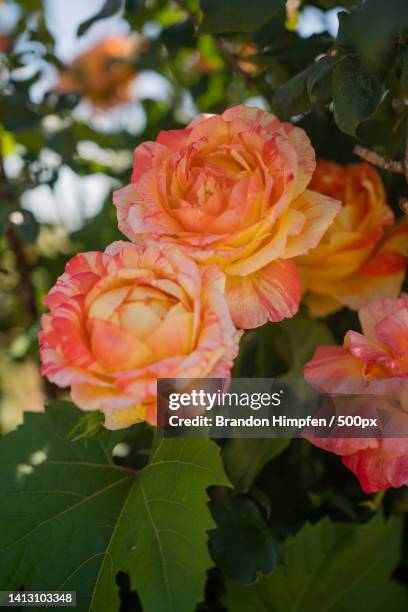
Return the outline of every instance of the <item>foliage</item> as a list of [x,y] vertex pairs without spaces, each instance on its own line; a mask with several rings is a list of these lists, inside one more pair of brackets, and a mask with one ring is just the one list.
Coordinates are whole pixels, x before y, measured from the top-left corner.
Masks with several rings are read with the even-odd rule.
[[[215,444],[208,440],[159,440],[151,450],[148,462],[141,473],[113,464],[112,457],[113,448],[126,435],[126,431],[111,434],[106,431],[85,443],[67,441],[67,433],[78,418],[78,410],[68,403],[55,402],[41,415],[27,413],[23,426],[1,440],[3,530],[1,566],[2,588],[16,589],[23,584],[30,590],[76,590],[79,610],[115,609],[120,603],[114,577],[120,571],[129,572],[132,587],[136,586],[142,603],[147,609],[166,610],[190,609],[200,600],[203,590],[206,570],[211,563],[206,546],[206,532],[213,524],[206,503],[206,487],[213,485],[228,485]],[[47,554],[47,542],[52,544]]]
[[331,522],[326,518],[314,525],[306,523],[296,536],[289,537],[286,543],[283,563],[271,578],[262,578],[254,587],[245,587],[230,581],[225,602],[230,609],[242,612],[252,610],[254,601],[258,602],[259,607],[274,611],[293,611],[331,610],[341,612],[367,607],[371,610],[381,610],[392,600],[392,610],[405,610],[407,603],[407,593],[389,578],[395,564],[401,525],[396,521],[386,521],[378,515],[367,524],[358,526]]

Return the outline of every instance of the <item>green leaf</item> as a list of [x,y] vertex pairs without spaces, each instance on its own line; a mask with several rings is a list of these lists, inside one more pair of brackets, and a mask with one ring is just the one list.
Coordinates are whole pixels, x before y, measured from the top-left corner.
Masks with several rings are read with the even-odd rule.
[[29,590],[77,590],[78,611],[120,609],[115,577],[119,571],[129,572],[131,589],[137,589],[144,609],[160,612],[189,612],[202,597],[207,569],[212,565],[206,544],[206,531],[215,526],[207,507],[206,488],[213,484],[228,485],[216,445],[208,440],[160,440],[153,451],[147,466],[139,473],[112,463],[112,449],[128,432],[104,432],[101,436],[82,442],[69,442],[67,436],[81,413],[69,403],[55,401],[44,414],[26,413],[24,425],[0,440],[1,518],[0,589],[14,590],[23,586]]
[[79,419],[67,434],[67,438],[73,442],[88,439],[100,435],[104,428],[103,426],[105,418],[104,414],[97,409],[86,414]]
[[312,103],[322,101],[327,102],[324,98],[328,98],[331,94],[331,79],[330,77],[338,61],[336,57],[325,56],[313,65],[313,69],[309,74],[306,85],[307,91],[309,98]]
[[212,565],[206,544],[207,538],[206,531],[214,526],[206,504],[208,500],[206,487],[216,484],[229,486],[229,482],[224,473],[217,446],[210,440],[190,440],[168,439],[159,441],[147,467],[134,485],[123,510],[119,526],[111,541],[110,555],[105,557],[93,603],[96,610],[109,608],[117,602],[109,593],[107,586],[118,570],[129,571],[132,587],[138,590],[144,609],[159,612],[190,612],[203,595],[207,569]]
[[247,438],[230,438],[226,443],[222,451],[222,457],[227,475],[238,491],[247,492],[251,487],[257,475],[267,463],[282,453],[289,444],[291,440],[283,438],[267,438],[263,439]]
[[233,377],[250,377],[267,378],[284,376],[286,377],[303,378],[303,366],[312,357],[317,346],[323,344],[334,344],[334,339],[328,328],[323,322],[314,320],[298,313],[295,317],[278,323],[268,323],[260,328],[245,333],[241,340],[239,354],[234,364]]
[[337,124],[340,129],[347,134],[355,136],[357,127],[364,121],[370,118],[375,112],[381,101],[384,89],[383,79],[363,69],[358,59],[348,56],[341,60],[334,70],[333,75],[333,84],[332,88],[334,107],[334,117]]
[[291,118],[291,116],[301,114],[309,110],[311,106],[311,102],[307,93],[306,87],[309,77],[313,74],[314,66],[312,65],[303,70],[281,86],[276,92],[273,98],[272,104],[274,112],[283,120]]
[[339,14],[339,30],[336,43],[336,47],[356,51],[360,61],[366,69],[380,71],[384,74],[391,64],[395,48],[396,39],[405,36],[408,24],[408,18],[405,0],[391,0],[385,3],[381,0],[367,0],[349,14],[343,13]]
[[257,0],[255,6],[246,0],[224,0],[221,2],[218,0],[201,0],[201,8],[203,16],[200,26],[200,32],[203,33],[215,34],[227,32],[251,32],[257,29],[277,15],[285,4],[284,0]]
[[386,522],[380,512],[368,524],[335,523],[326,518],[314,525],[306,524],[296,536],[291,536],[286,540],[283,564],[277,568],[271,577],[262,579],[254,586],[246,587],[229,581],[225,603],[228,609],[238,612],[252,612],[254,608],[276,612],[354,612],[358,610],[369,610],[373,612],[381,612],[385,609],[400,612],[407,609],[408,601],[407,591],[390,578],[399,560],[401,536],[401,522],[395,518]]
[[218,528],[210,532],[209,549],[214,560],[228,577],[243,584],[250,584],[256,582],[259,574],[270,575],[276,567],[277,555],[275,545],[271,533],[256,504],[250,499],[242,497],[234,497],[229,504],[210,502],[210,509]]
[[353,18],[353,14],[346,12],[339,12],[338,17],[339,27],[336,40],[336,47],[341,48],[345,50],[354,50],[356,46],[355,26],[355,22]]
[[102,19],[113,16],[121,10],[123,6],[123,0],[106,0],[101,9],[95,15],[88,19],[84,22],[79,25],[77,32],[77,36],[82,36],[93,24]]
[[267,324],[258,330],[257,377],[271,377],[279,375],[285,375],[285,377],[303,378],[303,366],[311,359],[318,345],[334,344],[333,335],[324,323],[309,318],[299,313],[294,317],[275,324]]

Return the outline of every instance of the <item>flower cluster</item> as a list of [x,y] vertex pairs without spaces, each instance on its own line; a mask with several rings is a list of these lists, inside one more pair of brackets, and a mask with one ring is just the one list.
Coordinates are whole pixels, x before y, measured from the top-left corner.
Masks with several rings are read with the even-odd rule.
[[314,152],[304,130],[281,122],[270,113],[238,105],[219,116],[200,116],[185,129],[160,133],[156,142],[145,143],[136,148],[132,183],[114,194],[120,230],[134,243],[112,244],[104,253],[85,253],[74,257],[45,300],[50,312],[43,316],[40,338],[43,374],[59,386],[71,386],[73,400],[84,410],[103,410],[108,428],[124,427],[140,420],[155,422],[155,385],[157,377],[227,377],[238,349],[239,328],[249,328],[295,315],[300,301],[300,276],[293,258],[316,246],[341,206],[334,199],[306,189],[315,168]]
[[[302,296],[301,278],[308,304],[320,300],[332,309],[340,304],[357,305],[355,286],[364,287],[364,296],[391,295],[400,290],[408,235],[406,225],[383,229],[394,222],[378,176],[365,165],[347,168],[321,162],[315,173],[315,154],[305,131],[256,108],[236,106],[219,115],[199,116],[187,128],[159,133],[156,141],[145,143],[136,148],[131,183],[113,194],[120,229],[131,242],[114,243],[103,252],[82,253],[73,258],[45,301],[50,311],[43,315],[40,337],[43,374],[60,387],[70,386],[73,400],[84,410],[102,410],[107,428],[121,428],[142,420],[156,423],[156,381],[158,377],[208,378],[229,376],[242,331],[295,315]],[[366,375],[365,358],[336,347],[323,354],[324,367],[329,368],[334,354]],[[305,371],[311,377],[320,357],[320,352]]]

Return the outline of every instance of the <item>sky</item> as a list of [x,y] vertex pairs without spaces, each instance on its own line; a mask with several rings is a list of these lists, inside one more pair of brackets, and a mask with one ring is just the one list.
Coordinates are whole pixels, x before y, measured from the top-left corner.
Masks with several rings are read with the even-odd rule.
[[[23,206],[32,212],[40,222],[64,226],[69,230],[79,228],[87,218],[93,217],[100,209],[105,199],[114,186],[112,178],[100,174],[78,177],[69,167],[63,167],[53,191],[45,185],[24,193],[22,201]],[[119,17],[113,17],[96,22],[83,37],[77,38],[76,33],[79,24],[98,12],[105,0],[45,0],[47,24],[56,41],[56,56],[64,62],[69,62],[79,53],[92,46],[95,42],[108,35],[128,33],[129,25]],[[118,108],[107,114],[96,113],[86,102],[80,104],[76,112],[80,119],[103,131],[117,131],[124,127],[130,132],[136,134],[144,128],[145,117],[143,108],[137,99],[149,98],[156,99],[167,98],[171,93],[171,84],[160,75],[150,70],[140,74],[134,83],[134,91],[137,98],[123,108]],[[312,7],[307,7],[300,16],[298,27],[299,34],[306,37],[327,29],[335,36],[337,29],[337,13],[339,9],[334,9],[326,13]],[[42,81],[32,91],[34,98],[40,98],[55,80],[56,74],[52,67],[46,67]],[[0,14],[0,31],[7,31],[16,16],[15,11],[8,9]],[[11,156],[6,161],[6,170],[10,175],[19,173],[19,156]],[[248,100],[251,105],[262,105],[262,100],[255,97]],[[191,113],[195,109],[188,108]],[[48,161],[52,163],[50,155]]]

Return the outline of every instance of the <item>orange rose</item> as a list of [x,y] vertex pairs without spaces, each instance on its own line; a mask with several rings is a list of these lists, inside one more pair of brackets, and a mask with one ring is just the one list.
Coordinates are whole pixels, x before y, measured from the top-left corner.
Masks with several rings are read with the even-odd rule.
[[42,331],[39,335],[41,348],[42,374],[60,387],[71,386],[72,400],[83,410],[101,410],[105,415],[105,426],[110,429],[123,428],[141,420],[156,423],[156,381],[158,377],[176,378],[228,377],[240,335],[233,326],[224,296],[224,277],[216,266],[199,267],[176,247],[161,250],[119,242],[111,245],[105,252],[90,252],[77,255],[68,262],[65,271],[44,301],[51,311],[42,317]]
[[301,271],[305,294],[305,300],[314,316],[323,316],[338,309],[343,305],[356,310],[369,300],[384,297],[396,297],[400,291],[406,268],[408,248],[408,224],[406,220],[395,226],[393,213],[385,201],[385,194],[382,182],[376,171],[369,164],[361,163],[344,166],[326,161],[319,161],[311,183],[311,188],[342,201],[342,209],[316,248],[307,255],[296,259]]
[[300,277],[293,258],[316,246],[341,205],[330,198],[306,189],[315,167],[314,151],[304,131],[287,123],[282,123],[272,114],[253,108],[236,106],[219,115],[198,117],[185,129],[161,132],[155,142],[148,142],[137,147],[131,184],[115,193],[114,200],[118,210],[119,227],[130,240],[143,240],[148,244],[163,243],[179,245],[199,263],[216,263],[227,275],[226,287],[227,297],[234,322],[240,328],[254,328],[269,320],[276,321],[295,315],[300,301]]
[[79,55],[60,75],[60,79],[57,90],[58,93],[83,93],[93,105],[102,109],[106,109],[129,100],[130,96],[130,87],[136,75],[136,71],[134,65],[136,56],[141,46],[140,40],[129,36],[122,36],[118,37],[109,37],[103,40],[89,50]]

